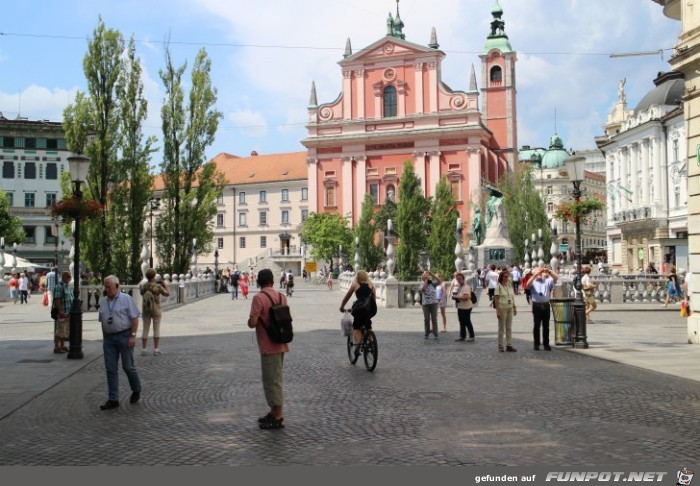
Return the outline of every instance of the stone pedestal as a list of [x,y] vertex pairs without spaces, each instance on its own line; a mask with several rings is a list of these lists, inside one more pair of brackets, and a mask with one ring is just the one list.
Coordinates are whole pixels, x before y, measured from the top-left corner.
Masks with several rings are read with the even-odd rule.
[[507,240],[500,239],[498,240],[487,240],[481,245],[475,248],[477,253],[477,260],[479,268],[483,268],[488,265],[493,264],[499,267],[506,265],[512,265],[514,262],[514,252],[512,244]]
[[[0,302],[6,302],[7,300],[8,285],[6,281],[0,275]],[[1,271],[2,267],[0,267]]]
[[687,322],[688,344],[700,344],[700,316],[692,314],[687,318]]
[[399,295],[399,282],[395,277],[391,276],[386,279],[385,283],[386,289],[386,308],[400,308],[400,301],[403,297],[403,295]]

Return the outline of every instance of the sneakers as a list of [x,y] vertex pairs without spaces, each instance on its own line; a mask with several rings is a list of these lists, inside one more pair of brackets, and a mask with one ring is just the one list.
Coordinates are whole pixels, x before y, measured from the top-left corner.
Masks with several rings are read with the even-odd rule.
[[148,353],[147,349],[145,347],[141,352],[141,356],[146,356]]
[[475,338],[473,337],[471,337],[465,340],[468,342],[474,342],[475,340]]
[[120,407],[119,406],[119,402],[114,400],[108,400],[104,405],[100,405],[100,409],[103,410],[107,410]]
[[154,350],[154,356],[160,356],[161,353],[159,349],[157,348],[155,349]]
[[512,346],[508,345],[510,346],[506,346],[506,351],[509,352],[517,352],[517,349]]
[[136,391],[132,393],[130,399],[130,403],[133,404],[139,401],[140,397],[140,391]]
[[544,345],[544,349],[547,351],[551,351],[553,349],[548,345]]

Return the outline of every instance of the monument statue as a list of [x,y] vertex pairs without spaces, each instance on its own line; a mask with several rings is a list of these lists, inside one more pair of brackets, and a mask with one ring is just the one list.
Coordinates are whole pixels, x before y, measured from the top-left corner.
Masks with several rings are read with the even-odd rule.
[[[497,213],[502,206],[503,194],[499,191],[493,188],[487,188],[487,190],[491,195],[489,199],[486,204],[487,208],[486,221],[486,227],[489,228],[494,218],[498,216]],[[503,220],[505,220],[505,216],[503,212]]]
[[475,247],[481,244],[483,240],[482,220],[480,208],[476,207],[474,215],[472,219],[471,231]]

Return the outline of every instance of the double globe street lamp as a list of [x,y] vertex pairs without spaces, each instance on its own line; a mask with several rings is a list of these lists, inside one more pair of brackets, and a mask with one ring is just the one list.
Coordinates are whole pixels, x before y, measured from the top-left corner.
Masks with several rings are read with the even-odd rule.
[[[80,299],[80,217],[74,218],[74,273],[73,277],[74,281],[74,297],[72,307],[70,311],[69,330],[69,350],[67,356],[68,359],[83,359],[82,344],[82,302]],[[86,180],[90,162],[89,158],[80,154],[74,154],[68,158],[69,168],[71,179],[75,186],[73,193],[79,204],[81,203],[83,194],[80,187],[82,182]]]

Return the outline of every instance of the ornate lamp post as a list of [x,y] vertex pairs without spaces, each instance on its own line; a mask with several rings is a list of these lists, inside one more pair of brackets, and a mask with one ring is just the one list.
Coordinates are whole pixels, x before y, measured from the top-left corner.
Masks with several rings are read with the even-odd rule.
[[[69,351],[67,355],[68,359],[83,359],[82,344],[82,302],[80,299],[80,216],[74,219],[75,226],[74,241],[74,273],[73,277],[74,281],[74,299],[70,313],[69,328]],[[80,186],[82,182],[86,180],[90,162],[89,158],[80,154],[76,154],[68,157],[71,179],[75,184],[74,195],[80,203],[83,195]]]
[[153,219],[154,211],[157,211],[160,207],[160,198],[153,197],[149,199],[150,219],[150,240],[151,245],[150,252],[149,264],[150,268],[154,268],[154,263],[153,259],[154,251],[154,232]]
[[[577,276],[575,282],[575,288],[576,292],[574,304],[574,318],[576,330],[575,342],[583,341],[583,347],[588,348],[586,329],[585,304],[583,300],[583,296],[581,280],[582,272],[581,237],[580,220],[576,217],[575,224],[576,247],[575,252]],[[565,163],[568,175],[574,187],[573,194],[574,198],[577,202],[581,200],[582,191],[580,186],[584,178],[584,172],[585,158],[580,156],[573,156],[566,159]]]

